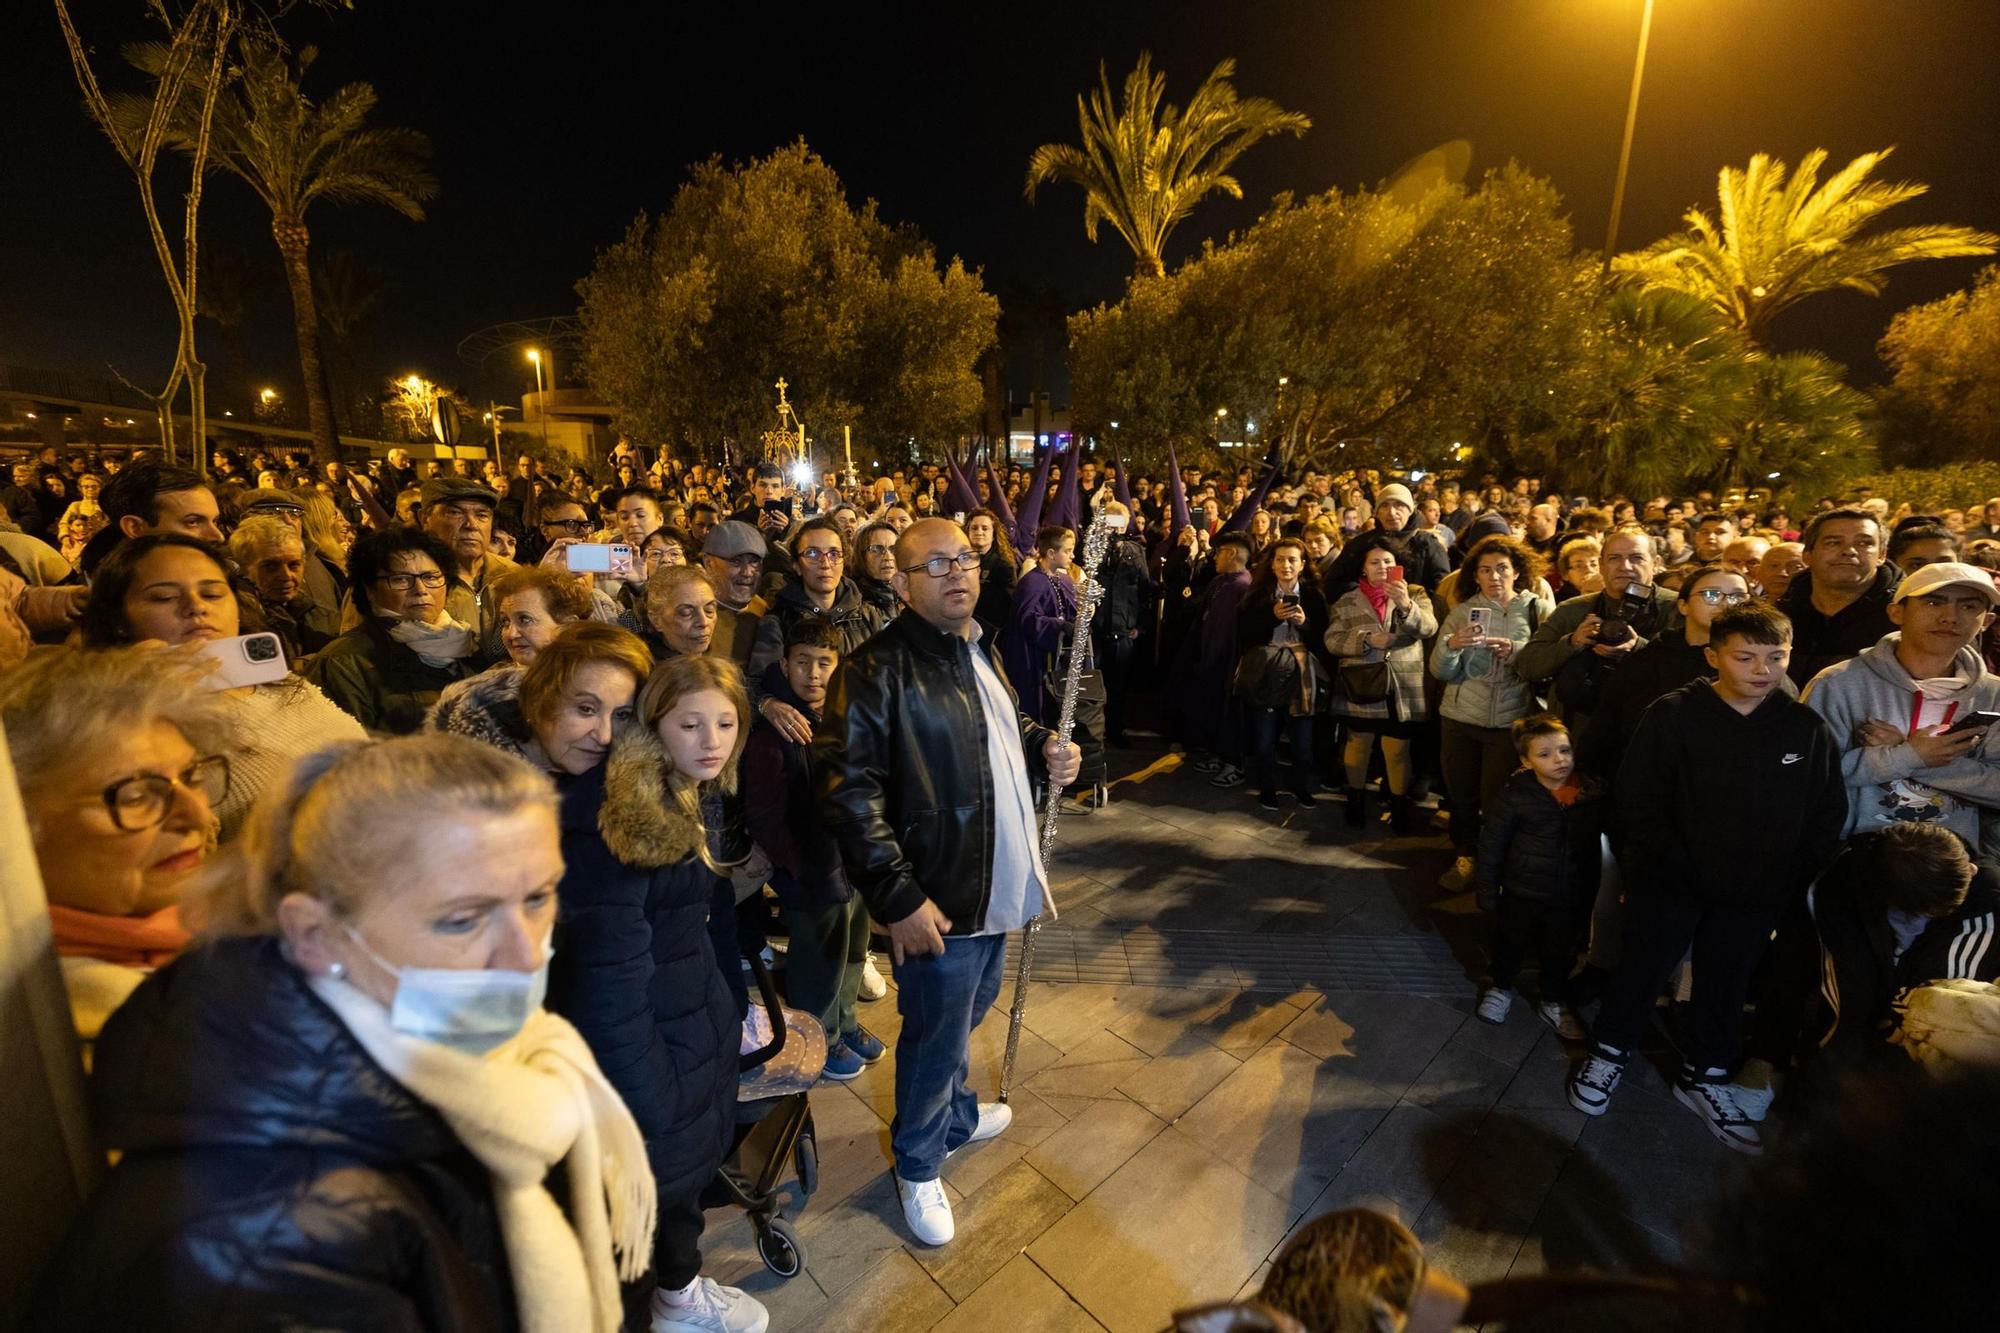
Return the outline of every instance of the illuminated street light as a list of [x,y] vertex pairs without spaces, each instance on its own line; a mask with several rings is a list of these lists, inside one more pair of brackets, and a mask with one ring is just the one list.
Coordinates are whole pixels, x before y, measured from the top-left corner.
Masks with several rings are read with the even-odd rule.
[[260,391],[260,400],[264,405],[268,406],[277,400],[279,396],[277,391],[273,388],[267,387]]
[[[538,415],[540,419],[542,441],[545,453],[548,446],[548,435],[547,428],[548,408],[543,376],[543,354],[539,349],[531,348],[527,350],[527,359],[534,365],[537,387]],[[553,379],[553,367],[551,362],[550,379]]]
[[1604,271],[1608,273],[1614,253],[1628,171],[1632,143],[1654,5],[1654,0],[1645,0],[1635,61],[1607,231],[1603,260]]

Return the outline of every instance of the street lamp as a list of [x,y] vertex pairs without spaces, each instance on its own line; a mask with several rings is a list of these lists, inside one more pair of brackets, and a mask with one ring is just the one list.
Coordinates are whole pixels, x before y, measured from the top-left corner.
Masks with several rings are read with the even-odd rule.
[[1608,224],[1603,257],[1603,269],[1608,274],[1611,265],[1621,214],[1642,79],[1655,0],[1644,0],[1639,38]]
[[[547,404],[543,378],[543,353],[538,349],[530,348],[527,352],[527,358],[535,367],[538,403],[538,414],[540,419],[542,440],[545,455],[548,447],[547,416]],[[550,378],[554,377],[552,363],[550,369]]]

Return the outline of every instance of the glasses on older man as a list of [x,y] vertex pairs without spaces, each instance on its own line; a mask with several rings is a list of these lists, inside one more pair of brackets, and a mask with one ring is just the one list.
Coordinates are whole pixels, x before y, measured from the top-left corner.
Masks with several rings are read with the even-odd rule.
[[912,574],[921,570],[935,579],[941,579],[948,576],[955,567],[959,571],[969,573],[979,568],[982,559],[978,553],[969,549],[954,557],[935,556],[917,565],[901,568],[901,572]]
[[211,805],[220,802],[228,792],[230,776],[227,756],[213,755],[197,759],[179,774],[172,776],[149,774],[125,778],[103,789],[102,798],[115,826],[124,832],[139,832],[157,827],[166,820],[178,790],[199,791]]

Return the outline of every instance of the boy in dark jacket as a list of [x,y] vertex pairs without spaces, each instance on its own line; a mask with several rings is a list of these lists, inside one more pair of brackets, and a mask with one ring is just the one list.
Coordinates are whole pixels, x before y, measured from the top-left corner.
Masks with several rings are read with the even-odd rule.
[[[760,716],[747,743],[742,765],[747,820],[752,836],[772,862],[771,884],[786,914],[791,936],[786,968],[788,999],[795,1008],[820,1016],[827,1035],[826,1077],[842,1082],[854,1078],[884,1054],[883,1044],[860,1025],[854,1013],[869,941],[869,919],[848,884],[836,846],[816,816],[809,746],[800,745]],[[762,683],[767,696],[799,711],[817,727],[829,683],[840,659],[840,628],[831,620],[808,616],[788,626],[782,660],[769,665]]]
[[1596,1023],[1590,1054],[1569,1079],[1569,1101],[1588,1115],[1603,1114],[1670,969],[1693,949],[1692,1028],[1675,1092],[1728,1147],[1754,1155],[1762,1150],[1756,1125],[1735,1099],[1728,1078],[1739,1052],[1742,1011],[1751,977],[1786,906],[1799,900],[1836,853],[1847,805],[1836,741],[1816,712],[1781,691],[1791,644],[1790,621],[1768,604],[1751,602],[1714,618],[1705,654],[1718,677],[1665,694],[1642,715],[1616,779],[1616,814],[1622,833],[1621,869],[1626,881],[1624,948]]
[[1475,872],[1479,907],[1494,912],[1489,985],[1480,994],[1476,1016],[1489,1023],[1503,1023],[1512,1006],[1514,983],[1525,956],[1532,950],[1541,964],[1538,1014],[1566,1040],[1582,1040],[1586,1034],[1564,1000],[1566,982],[1575,957],[1581,917],[1593,899],[1597,887],[1604,790],[1601,783],[1577,773],[1570,734],[1561,721],[1545,713],[1512,723],[1512,740],[1524,766],[1509,777],[1483,821]]

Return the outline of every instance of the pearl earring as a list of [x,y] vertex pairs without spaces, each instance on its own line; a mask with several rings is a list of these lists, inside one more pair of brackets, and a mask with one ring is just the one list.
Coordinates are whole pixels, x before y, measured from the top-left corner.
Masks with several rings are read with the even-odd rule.
[[335,979],[341,979],[345,977],[347,970],[344,963],[336,961],[330,964],[328,970],[328,974]]

